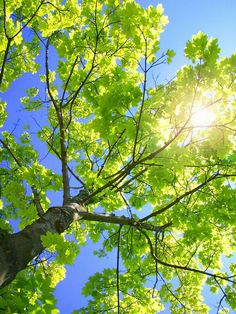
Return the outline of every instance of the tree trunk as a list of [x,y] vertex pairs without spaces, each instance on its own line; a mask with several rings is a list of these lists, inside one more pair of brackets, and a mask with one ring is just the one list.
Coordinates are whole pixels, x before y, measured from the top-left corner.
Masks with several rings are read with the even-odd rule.
[[52,233],[61,233],[68,228],[73,221],[79,219],[78,212],[83,212],[85,208],[77,204],[73,203],[68,205],[60,207],[52,207],[40,218],[19,232],[14,234],[10,234],[0,229],[0,288],[2,288],[11,282],[15,277],[19,271],[23,270],[32,259],[40,254],[44,249],[44,248],[41,242],[41,236],[46,234],[48,231]]

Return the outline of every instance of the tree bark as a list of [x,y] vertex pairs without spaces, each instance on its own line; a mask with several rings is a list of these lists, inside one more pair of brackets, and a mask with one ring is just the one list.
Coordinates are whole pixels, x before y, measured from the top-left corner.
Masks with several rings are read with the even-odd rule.
[[11,282],[15,277],[19,271],[23,270],[32,259],[40,254],[44,249],[44,248],[41,242],[41,236],[46,234],[47,232],[56,233],[61,233],[67,229],[74,220],[78,220],[79,218],[78,212],[83,212],[85,208],[77,204],[73,203],[68,205],[60,207],[51,207],[43,216],[21,231],[14,234],[10,234],[0,229],[0,288],[2,288]]

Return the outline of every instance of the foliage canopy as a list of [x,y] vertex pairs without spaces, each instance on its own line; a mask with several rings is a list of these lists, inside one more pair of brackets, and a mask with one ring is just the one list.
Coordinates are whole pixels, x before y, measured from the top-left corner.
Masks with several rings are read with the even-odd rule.
[[[227,307],[236,310],[235,272],[236,264],[230,259],[236,251],[235,171],[235,101],[236,55],[219,59],[219,49],[217,41],[200,32],[186,43],[185,55],[189,60],[168,83],[151,83],[151,73],[159,64],[170,63],[175,53],[171,50],[160,52],[160,35],[168,21],[161,5],[145,9],[132,0],[84,0],[80,1],[38,0],[0,0],[0,86],[2,98],[13,82],[27,72],[32,73],[36,84],[26,90],[20,101],[25,111],[35,115],[33,123],[26,126],[19,136],[5,129],[1,132],[0,167],[1,182],[0,240],[4,244],[5,234],[13,232],[9,220],[16,218],[22,231],[39,219],[49,222],[47,214],[53,193],[58,196],[57,209],[71,217],[68,221],[45,231],[41,236],[43,247],[47,249],[41,254],[32,253],[33,259],[11,284],[4,286],[0,293],[0,309],[8,313],[58,313],[52,292],[65,275],[65,264],[72,264],[87,238],[104,243],[96,254],[101,257],[116,250],[117,262],[112,269],[105,269],[91,277],[83,289],[84,296],[91,296],[86,308],[78,309],[73,313],[155,313],[161,311],[169,301],[171,313],[209,313],[209,308],[201,293],[207,284],[212,294],[219,294],[218,313],[227,313]],[[5,101],[0,101],[0,123],[3,127],[7,117]],[[75,203],[80,205],[79,216],[70,214],[67,207],[76,208]]]

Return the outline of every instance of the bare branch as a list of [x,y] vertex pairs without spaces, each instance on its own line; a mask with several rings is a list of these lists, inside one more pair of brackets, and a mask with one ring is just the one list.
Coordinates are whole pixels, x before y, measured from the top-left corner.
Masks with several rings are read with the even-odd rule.
[[[77,212],[81,220],[91,221],[95,221],[109,223],[117,224],[123,226],[123,225],[130,226],[131,226],[138,229],[140,228],[153,231],[160,232],[172,225],[171,221],[161,226],[154,226],[148,223],[143,223],[138,220],[137,220],[123,216],[117,216],[114,214],[108,214],[104,213],[102,214],[96,213],[92,213],[88,212],[86,208],[84,208],[80,203],[80,208],[83,208],[83,211],[79,210],[77,210]],[[67,205],[62,207],[61,206],[57,207],[50,207],[53,208],[67,208]],[[73,204],[72,202],[71,206],[75,206]]]

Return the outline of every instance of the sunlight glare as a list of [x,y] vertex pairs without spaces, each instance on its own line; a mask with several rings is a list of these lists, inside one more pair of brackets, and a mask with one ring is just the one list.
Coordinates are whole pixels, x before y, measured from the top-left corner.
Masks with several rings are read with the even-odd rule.
[[208,109],[201,109],[203,110],[199,110],[192,114],[191,121],[192,126],[198,128],[204,128],[209,127],[216,118],[215,113],[211,111]]

